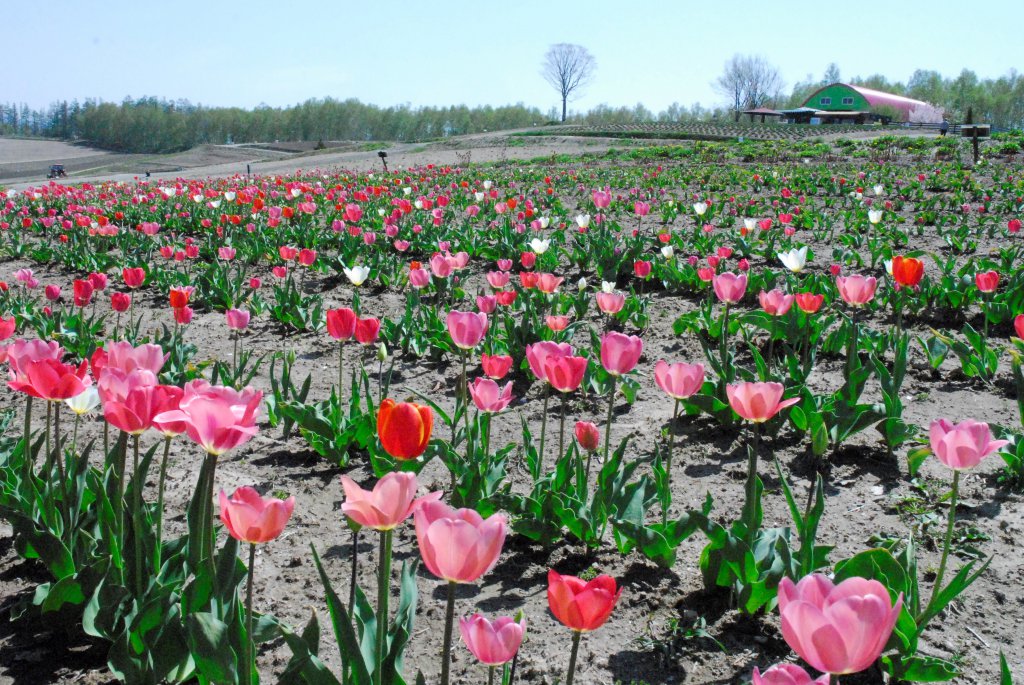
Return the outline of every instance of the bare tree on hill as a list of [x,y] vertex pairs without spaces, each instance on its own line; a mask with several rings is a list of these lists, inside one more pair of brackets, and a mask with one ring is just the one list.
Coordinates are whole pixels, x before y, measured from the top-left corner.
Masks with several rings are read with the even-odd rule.
[[737,121],[741,110],[763,107],[779,99],[783,86],[783,81],[778,69],[759,56],[747,56],[736,54],[725,64],[724,73],[711,85],[719,92],[730,99]]
[[546,81],[559,92],[562,103],[561,121],[566,122],[567,102],[577,90],[587,85],[592,78],[596,69],[596,61],[585,47],[573,44],[560,43],[551,46],[545,56],[541,72]]

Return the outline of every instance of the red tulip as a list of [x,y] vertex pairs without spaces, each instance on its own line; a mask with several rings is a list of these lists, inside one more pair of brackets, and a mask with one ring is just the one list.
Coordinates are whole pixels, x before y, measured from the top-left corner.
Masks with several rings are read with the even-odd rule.
[[1014,322],[1014,328],[1018,338],[1024,339],[1024,313],[1015,317]]
[[615,376],[627,374],[635,367],[642,353],[643,343],[639,337],[627,335],[614,331],[605,335],[601,341],[601,362],[606,371]]
[[804,312],[808,314],[816,313],[821,308],[824,299],[823,295],[807,292],[795,294],[795,301],[798,307]]
[[564,576],[551,569],[548,575],[548,601],[551,612],[564,625],[575,631],[582,632],[592,631],[602,626],[610,616],[622,592],[616,585],[614,578],[606,575],[600,575],[588,582],[573,576]]
[[294,510],[294,496],[284,500],[271,497],[264,498],[252,487],[241,487],[229,498],[222,489],[219,494],[220,518],[229,534],[241,542],[252,544],[265,543],[277,538],[283,530]]
[[75,280],[73,283],[73,297],[74,305],[78,307],[86,307],[91,301],[94,290],[92,283],[87,280]]
[[191,323],[194,313],[193,308],[186,306],[179,308],[174,308],[172,311],[177,324],[184,325]]
[[481,354],[481,366],[486,376],[497,380],[503,378],[510,370],[513,360],[511,356],[505,355],[493,355]]
[[128,293],[115,292],[111,294],[111,306],[114,311],[120,313],[128,310],[131,304],[131,297]]
[[127,267],[122,270],[122,275],[125,286],[132,289],[140,287],[144,284],[145,278],[145,271],[142,267],[130,268]]
[[650,275],[652,268],[652,263],[649,261],[638,260],[634,262],[634,273],[638,278],[645,279]]
[[190,299],[194,289],[192,286],[175,286],[170,289],[169,298],[171,309],[178,309],[183,308],[189,305]]
[[354,331],[354,335],[357,341],[362,344],[367,345],[371,344],[377,340],[381,324],[380,318],[372,317],[359,318],[356,323]]
[[382,402],[378,411],[377,426],[378,436],[386,452],[398,460],[409,460],[418,457],[425,451],[431,436],[433,421],[433,413],[429,407],[407,402],[397,403],[389,398]]
[[978,289],[983,293],[990,293],[995,291],[998,285],[999,279],[999,272],[992,270],[989,271],[976,273],[975,278]]
[[593,452],[598,449],[600,442],[600,432],[597,426],[591,422],[578,421],[575,425],[575,436],[578,442],[583,449],[588,452]]
[[349,308],[339,308],[326,311],[326,315],[327,331],[332,338],[343,341],[350,339],[354,334],[357,321],[357,317],[354,311]]
[[298,260],[301,265],[309,267],[313,265],[316,260],[317,252],[311,249],[302,249],[298,255]]
[[295,259],[298,254],[298,249],[292,246],[283,245],[279,247],[279,255],[281,259],[287,262]]
[[924,263],[920,260],[911,257],[895,256],[892,262],[892,274],[895,282],[904,287],[917,287],[922,280],[924,268]]
[[61,295],[61,290],[60,286],[54,284],[50,284],[45,287],[44,292],[45,296],[48,301],[53,302],[59,299]]

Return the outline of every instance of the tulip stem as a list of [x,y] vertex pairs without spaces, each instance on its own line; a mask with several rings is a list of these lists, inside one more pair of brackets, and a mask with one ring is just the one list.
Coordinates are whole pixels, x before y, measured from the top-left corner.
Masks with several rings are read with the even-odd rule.
[[488,685],[494,685],[495,666],[489,666],[488,671]]
[[159,573],[161,565],[162,553],[162,532],[163,508],[165,485],[169,457],[169,453],[172,436],[165,436],[164,450],[161,465],[158,486],[158,495],[156,515],[157,519],[157,527],[156,544],[154,555],[156,562],[154,566],[154,572]]
[[605,430],[604,463],[608,462],[610,450],[611,424],[612,425],[617,376],[613,375],[611,379],[611,387],[609,395],[609,402]]
[[353,616],[355,612],[355,599],[357,582],[358,554],[359,529],[353,529],[352,554],[351,564],[352,568],[350,581],[349,604],[349,611]]
[[465,437],[468,445],[470,430],[470,423],[468,407],[469,401],[469,397],[467,371],[468,351],[463,351],[462,356],[460,391],[464,413],[464,420],[466,432]]
[[206,548],[207,559],[212,567],[215,562],[214,550],[215,548],[215,539],[213,521],[214,475],[216,467],[217,456],[207,453],[206,459],[211,462],[211,466],[207,490],[203,503],[204,507],[203,521],[204,525],[202,545]]
[[953,470],[953,478],[950,499],[950,506],[946,533],[945,533],[942,557],[930,599],[922,616],[930,614],[931,609],[935,602],[937,595],[941,592],[955,524],[959,485],[959,470]]
[[49,482],[52,470],[52,458],[50,434],[51,430],[50,426],[52,417],[52,403],[47,401],[46,405],[47,409],[45,433],[45,441],[46,459],[44,467],[45,475],[46,480]]
[[133,537],[135,581],[137,601],[141,601],[143,593],[142,560],[143,553],[142,544],[142,503],[141,492],[144,482],[139,471],[140,455],[140,435],[136,433],[133,437],[133,475],[134,483],[132,489],[132,505]]
[[252,607],[254,564],[256,544],[250,543],[246,593],[246,652],[243,672],[246,676],[243,680],[243,685],[250,685],[253,681],[252,673],[255,665],[255,647],[253,633],[253,611]]
[[386,643],[389,614],[389,598],[393,532],[389,530],[382,530],[380,534],[380,549],[377,586],[378,595],[377,608],[377,645],[376,649],[377,661],[374,673],[374,685],[380,685],[383,681],[382,669],[386,655]]
[[759,505],[757,501],[757,473],[760,424],[754,422],[752,430],[753,434],[752,441],[748,446],[748,473],[746,487],[746,500],[743,510],[743,518],[745,526],[745,543],[752,549],[758,526],[756,520],[756,512]]
[[64,461],[64,454],[61,443],[60,430],[60,403],[54,403],[54,428],[56,460],[60,482],[60,486],[62,499],[61,516],[64,527],[64,533],[70,541],[71,514],[69,493]]
[[573,631],[572,646],[569,665],[566,680],[566,685],[572,685],[574,680],[574,676],[580,642],[583,633],[580,631]]
[[338,382],[338,401],[339,407],[342,406],[342,398],[344,382],[343,379],[344,375],[343,371],[344,367],[343,364],[344,342],[339,343]]
[[546,428],[548,408],[548,403],[550,395],[550,386],[545,385],[544,398],[542,410],[542,420],[540,442],[540,451],[538,457],[538,465],[533,475],[535,484],[539,478],[543,465],[545,454],[545,448]]
[[728,338],[729,328],[728,324],[729,312],[729,302],[725,301],[723,311],[723,320],[721,332],[720,351],[720,356],[721,372],[722,376],[720,392],[721,397],[725,398],[725,385],[731,381],[728,363]]
[[23,457],[28,470],[28,475],[31,476],[34,470],[35,453],[32,453],[30,443],[31,437],[32,396],[27,396],[24,421],[24,438]]
[[561,393],[561,409],[559,435],[559,449],[555,459],[556,464],[564,455],[564,432],[566,409],[566,393]]
[[454,618],[454,608],[456,583],[453,581],[449,581],[447,591],[447,600],[444,637],[440,681],[440,685],[449,685],[450,658]]

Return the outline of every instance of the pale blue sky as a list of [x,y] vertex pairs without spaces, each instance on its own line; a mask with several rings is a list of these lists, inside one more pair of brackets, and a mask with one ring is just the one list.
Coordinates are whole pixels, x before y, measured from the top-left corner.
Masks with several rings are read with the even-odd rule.
[[[781,70],[787,89],[810,74],[819,79],[829,62],[837,62],[844,78],[879,73],[904,82],[916,68],[930,68],[952,77],[966,66],[982,77],[998,77],[1019,64],[1024,8],[1023,0],[988,0],[983,3],[907,0],[888,2],[689,0],[654,2],[604,1],[438,2],[289,0],[236,2],[181,0],[146,2],[119,0],[51,0],[32,2],[0,1],[0,48],[6,57],[0,73],[0,101],[44,106],[57,99],[96,97],[112,101],[150,95],[214,105],[289,105],[313,97],[355,98],[380,105],[503,104],[521,102],[546,110],[558,104],[557,94],[538,75],[543,55],[551,43],[570,42],[587,46],[599,64],[594,84],[570,107],[584,110],[600,103],[630,106],[640,101],[656,112],[674,102],[712,105],[722,100],[709,86],[733,52],[761,54]],[[990,16],[975,27],[960,16],[963,7],[985,11]]]

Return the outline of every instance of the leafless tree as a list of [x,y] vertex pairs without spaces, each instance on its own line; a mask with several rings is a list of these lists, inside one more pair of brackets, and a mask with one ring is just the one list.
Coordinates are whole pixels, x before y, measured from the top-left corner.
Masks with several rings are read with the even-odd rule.
[[596,69],[596,61],[585,47],[573,44],[560,43],[551,46],[545,56],[541,72],[546,81],[559,92],[562,103],[561,121],[566,122],[567,102],[577,90],[587,85],[592,78]]
[[711,85],[731,101],[737,120],[741,109],[761,107],[779,99],[783,86],[783,82],[778,69],[759,56],[747,56],[736,54],[725,64],[724,73]]

